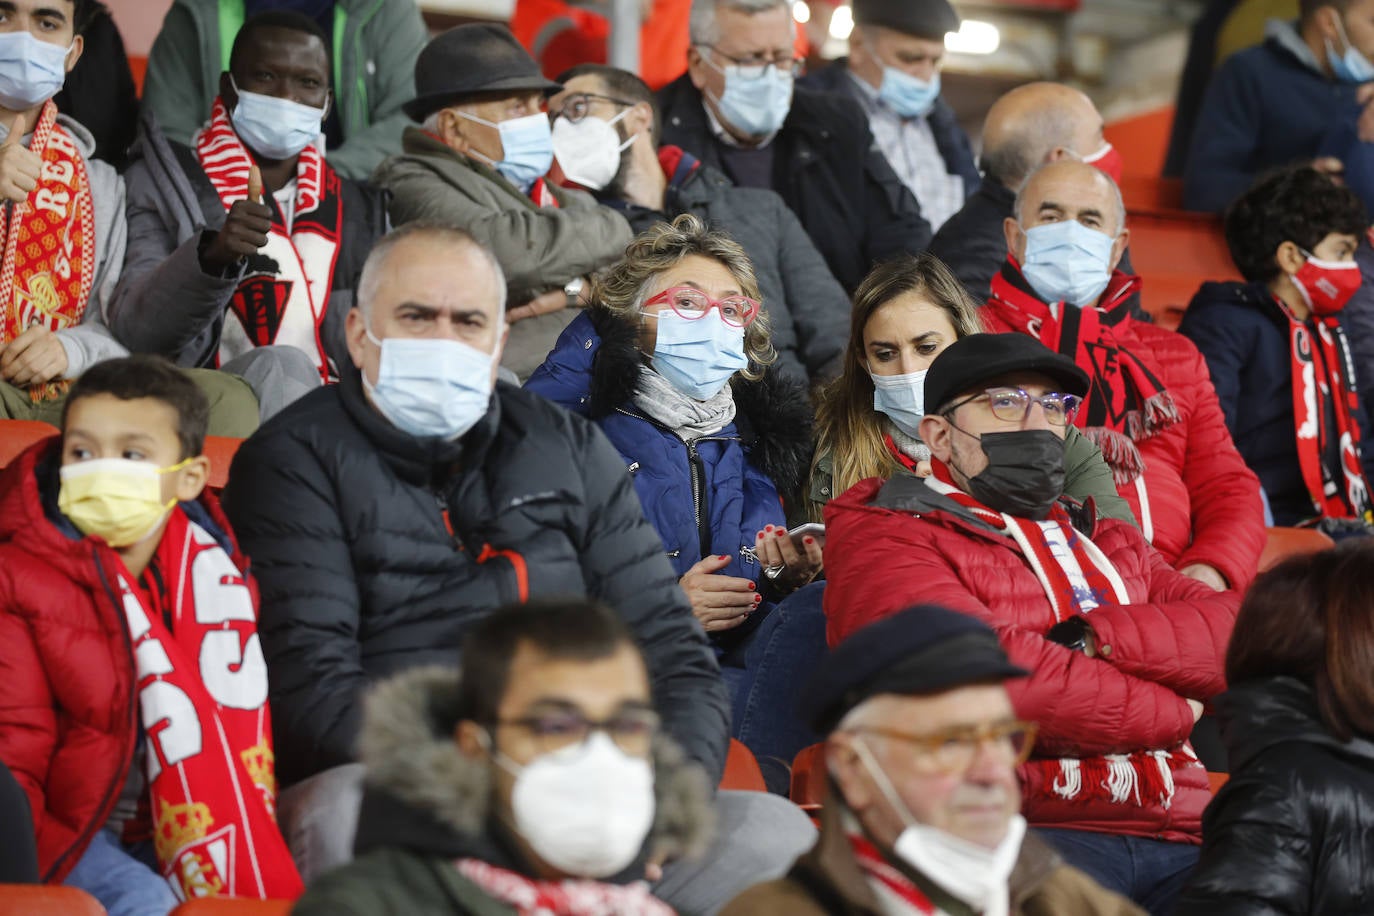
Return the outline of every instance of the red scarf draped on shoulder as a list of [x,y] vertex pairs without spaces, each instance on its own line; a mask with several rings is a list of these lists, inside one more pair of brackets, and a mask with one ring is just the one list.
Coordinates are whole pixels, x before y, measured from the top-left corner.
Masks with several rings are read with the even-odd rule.
[[1037,339],[1054,351],[1073,359],[1090,377],[1090,389],[1074,422],[1100,447],[1119,485],[1132,482],[1143,471],[1143,462],[1134,443],[1158,433],[1178,421],[1174,400],[1151,369],[1121,344],[1117,331],[1131,320],[1128,297],[1140,287],[1140,278],[1115,271],[1097,307],[1079,308],[1058,302],[1055,308],[1040,300],[1022,275],[1017,260],[1010,254],[1001,271],[991,280],[991,297],[985,307],[1003,323]]
[[145,762],[155,847],[161,873],[181,899],[210,896],[295,899],[304,888],[275,820],[275,775],[267,697],[267,672],[256,629],[255,590],[214,537],[178,508],[173,509],[145,581],[148,590],[133,587],[124,572],[117,577],[135,659],[139,707],[146,738]]
[[868,880],[876,884],[909,908],[912,912],[932,916],[938,912],[937,907],[919,887],[897,868],[890,864],[876,847],[862,835],[848,832],[847,837],[856,862]]
[[[0,345],[9,343],[29,329],[40,325],[57,332],[81,323],[89,301],[97,269],[94,207],[85,160],[71,135],[57,123],[57,106],[50,100],[43,104],[28,148],[43,160],[38,184],[25,201],[8,205],[3,218],[3,254],[0,258]],[[71,383],[65,380],[58,380],[29,387],[29,398],[36,404],[62,395]]]
[[[232,295],[219,350],[219,362],[225,362],[256,347],[278,344],[295,346],[315,361],[324,382],[337,377],[324,352],[320,331],[326,315],[342,228],[341,180],[313,143],[300,153],[297,166],[294,216],[289,233],[276,203],[265,199],[274,212],[268,244],[250,263],[241,282]],[[226,106],[216,97],[209,121],[192,140],[198,159],[226,209],[247,196],[249,172],[255,160],[234,131]]]
[[[1282,301],[1274,298],[1287,321],[1289,330],[1293,402],[1299,460],[1302,476],[1318,518],[1334,518],[1372,520],[1369,487],[1364,475],[1360,447],[1360,430],[1353,416],[1358,398],[1351,381],[1355,375],[1345,335],[1336,316],[1312,316],[1311,326],[1297,319]],[[1336,429],[1328,428],[1327,402],[1332,405]],[[1331,456],[1339,455],[1339,468],[1331,467]]]

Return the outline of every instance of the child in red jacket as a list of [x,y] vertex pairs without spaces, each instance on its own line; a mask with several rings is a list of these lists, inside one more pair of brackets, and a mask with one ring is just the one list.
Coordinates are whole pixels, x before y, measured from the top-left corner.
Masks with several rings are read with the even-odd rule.
[[62,434],[28,449],[0,478],[0,688],[0,759],[11,769],[31,801],[42,878],[86,889],[114,916],[162,914],[190,896],[286,897],[300,892],[300,881],[273,818],[274,784],[265,665],[256,633],[257,593],[216,501],[205,491],[210,463],[201,453],[210,407],[201,391],[169,362],[152,356],[98,363],[72,386],[64,409]]

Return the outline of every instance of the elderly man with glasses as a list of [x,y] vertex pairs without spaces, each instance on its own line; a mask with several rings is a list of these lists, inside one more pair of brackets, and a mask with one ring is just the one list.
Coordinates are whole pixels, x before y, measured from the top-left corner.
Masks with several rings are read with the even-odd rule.
[[905,252],[918,253],[927,247],[932,233],[915,199],[876,146],[864,112],[852,99],[793,86],[802,66],[794,54],[795,28],[789,0],[692,0],[688,72],[660,92],[663,142],[679,147],[728,176],[737,186],[775,189],[796,214],[837,279],[852,293],[874,262]]
[[1091,502],[1081,506],[1063,497],[1063,436],[1090,384],[1084,370],[1026,335],[978,334],[959,340],[936,358],[926,376],[921,438],[932,450],[932,476],[862,481],[827,506],[826,603],[830,644],[917,601],[935,602],[990,623],[1013,662],[1031,673],[1008,689],[1017,714],[1040,723],[1039,746],[1022,769],[1026,817],[1074,866],[1153,913],[1167,913],[1197,858],[1202,811],[1211,797],[1207,777],[1188,740],[1206,702],[1224,689],[1223,658],[1239,601],[1235,591],[1220,592],[1171,568],[1130,523],[1097,518]]
[[822,837],[786,878],[751,888],[724,910],[722,916],[808,916],[825,913],[1058,914],[1127,916],[1141,912],[1128,901],[1100,887],[1025,828],[1016,768],[1029,758],[1037,727],[1016,717],[1006,683],[1029,673],[1009,661],[992,629],[964,614],[933,605],[920,604],[861,630],[831,653],[810,682],[803,704],[817,731],[826,735],[823,760],[830,788],[821,813]]

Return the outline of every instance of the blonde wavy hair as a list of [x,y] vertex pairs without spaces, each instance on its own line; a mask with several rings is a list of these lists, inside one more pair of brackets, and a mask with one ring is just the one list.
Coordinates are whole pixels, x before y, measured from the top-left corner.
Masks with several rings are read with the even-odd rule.
[[[738,283],[743,295],[760,301],[758,285],[751,262],[742,247],[723,231],[710,228],[699,217],[684,213],[669,223],[658,223],[632,240],[626,248],[622,259],[593,281],[592,300],[616,316],[637,326],[643,319],[641,310],[660,276],[691,255],[712,259],[726,268]],[[767,310],[761,306],[758,317],[745,329],[745,351],[750,363],[741,373],[747,379],[756,380],[762,377],[764,369],[778,358],[771,342]]]
[[922,295],[945,312],[959,339],[984,330],[978,317],[976,305],[948,267],[935,256],[924,253],[914,256],[902,256],[878,265],[867,275],[855,292],[849,341],[844,354],[841,375],[822,390],[817,411],[818,446],[812,468],[814,474],[817,462],[828,453],[832,461],[831,495],[839,495],[859,481],[871,477],[890,478],[899,466],[885,445],[885,419],[873,406],[874,384],[866,368],[864,331],[870,318],[878,309],[902,294]]

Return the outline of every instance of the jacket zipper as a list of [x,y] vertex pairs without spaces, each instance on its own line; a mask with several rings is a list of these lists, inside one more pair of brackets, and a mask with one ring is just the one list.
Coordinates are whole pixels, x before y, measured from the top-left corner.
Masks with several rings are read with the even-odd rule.
[[[127,627],[127,621],[122,613],[122,602],[115,594],[100,560],[98,549],[93,549],[92,553],[102,585],[117,611],[120,632],[127,650],[133,676],[130,680],[127,706],[133,733],[137,742],[137,665]],[[85,847],[95,832],[103,826],[113,808],[112,797],[128,779],[128,768],[122,763],[115,779],[106,789],[101,799],[97,817],[86,826],[76,842],[63,853],[43,877],[45,883],[61,870],[63,863],[76,849]],[[132,760],[128,760],[128,765],[132,766]]]

